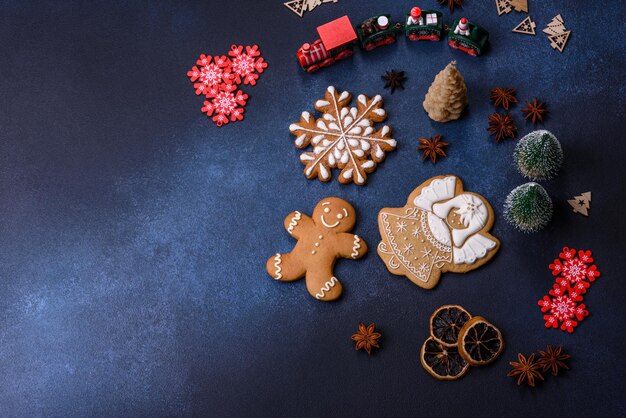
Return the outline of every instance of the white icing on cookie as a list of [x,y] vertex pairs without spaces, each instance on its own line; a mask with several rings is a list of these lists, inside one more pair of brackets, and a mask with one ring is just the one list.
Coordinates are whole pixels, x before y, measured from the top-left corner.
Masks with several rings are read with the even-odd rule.
[[281,258],[281,254],[277,253],[274,258],[275,262],[274,264],[275,268],[275,275],[274,279],[279,281],[283,277],[281,273],[282,269],[280,265],[282,261]]
[[456,176],[450,176],[445,178],[433,180],[428,186],[424,187],[419,195],[414,200],[414,205],[420,208],[428,211],[432,211],[432,207],[434,203],[453,198],[454,197],[456,184]]
[[287,230],[290,234],[292,232],[295,227],[296,227],[298,222],[301,218],[301,213],[298,211],[296,211],[294,216],[291,219]]
[[459,195],[452,199],[446,202],[433,204],[432,209],[435,214],[441,218],[445,218],[452,209],[458,209],[454,212],[459,215],[462,223],[466,228],[464,229],[455,229],[452,231],[454,243],[456,247],[461,247],[467,238],[477,232],[485,226],[489,217],[488,209],[480,198],[474,195],[465,193]]
[[427,220],[428,228],[436,240],[440,243],[446,246],[450,246],[452,245],[449,227],[447,225],[444,220],[432,213],[428,212],[427,215]]
[[329,224],[325,221],[324,216],[323,214],[321,217],[322,224],[326,227],[329,228],[333,228],[339,225],[340,223],[340,221],[337,221],[337,222],[333,224]]
[[354,242],[353,251],[351,255],[353,259],[356,259],[358,257],[359,253],[359,251],[357,251],[361,248],[360,241],[361,241],[359,237],[356,234],[354,237]]
[[324,130],[324,131],[328,131],[328,128],[325,123],[321,120],[319,120],[316,125],[318,128]]
[[338,282],[338,281],[335,277],[331,277],[330,281],[325,282],[324,286],[320,289],[320,293],[317,293],[315,296],[317,300],[324,298],[326,293],[330,291],[331,288],[335,286]]
[[302,146],[304,143],[305,137],[306,139],[306,134],[301,134],[303,135],[298,136],[295,141],[294,141],[297,147],[302,147]]
[[[330,175],[330,174],[326,168],[322,165],[320,165],[319,168],[321,175],[323,179],[328,179]],[[312,168],[315,166],[311,166]]]
[[486,237],[479,234],[476,234],[467,239],[463,247],[459,248],[455,247],[453,250],[455,264],[472,264],[477,260],[486,256],[490,251],[496,247],[496,242]]

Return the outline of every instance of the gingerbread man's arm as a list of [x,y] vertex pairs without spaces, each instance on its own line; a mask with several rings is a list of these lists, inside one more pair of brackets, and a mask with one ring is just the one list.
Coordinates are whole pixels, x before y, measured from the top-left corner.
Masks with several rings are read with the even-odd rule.
[[336,235],[337,247],[339,254],[342,258],[346,258],[357,259],[362,257],[366,254],[368,249],[367,245],[363,239],[357,235],[348,233],[341,233]]
[[288,233],[294,237],[294,238],[298,239],[309,229],[314,226],[313,220],[308,216],[298,211],[294,211],[287,216],[284,221],[284,226]]

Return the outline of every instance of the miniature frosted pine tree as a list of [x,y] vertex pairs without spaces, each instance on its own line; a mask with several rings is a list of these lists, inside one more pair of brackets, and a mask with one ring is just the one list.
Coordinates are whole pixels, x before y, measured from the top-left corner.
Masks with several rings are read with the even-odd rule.
[[535,232],[545,227],[551,219],[553,211],[552,201],[544,188],[540,185],[534,182],[530,182],[517,187],[511,191],[507,197],[504,206],[504,216],[506,220],[517,228],[524,232]]
[[463,77],[456,68],[456,61],[453,61],[437,74],[426,95],[423,106],[429,117],[433,120],[439,122],[446,122],[458,119],[468,103],[467,90]]
[[520,173],[526,177],[533,180],[542,179],[551,179],[557,175],[563,161],[563,152],[560,143],[554,135],[546,130],[538,130],[528,134],[521,139],[516,146],[513,156]]

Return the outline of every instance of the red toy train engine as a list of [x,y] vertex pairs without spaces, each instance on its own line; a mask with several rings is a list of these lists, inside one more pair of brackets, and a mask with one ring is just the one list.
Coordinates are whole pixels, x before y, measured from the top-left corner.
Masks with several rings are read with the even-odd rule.
[[299,48],[297,52],[297,56],[301,67],[308,72],[312,73],[322,68],[333,64],[337,61],[350,57],[353,53],[353,43],[358,38],[348,17],[344,16],[340,18],[323,25],[317,28],[320,38],[311,44],[306,43]]

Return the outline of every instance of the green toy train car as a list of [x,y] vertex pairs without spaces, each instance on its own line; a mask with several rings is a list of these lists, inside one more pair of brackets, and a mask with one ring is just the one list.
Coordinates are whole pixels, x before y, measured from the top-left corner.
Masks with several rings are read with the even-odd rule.
[[364,21],[356,28],[359,41],[362,48],[367,51],[374,49],[380,46],[391,44],[396,42],[397,33],[402,30],[402,23],[391,24],[391,15],[387,14],[372,17]]
[[[484,52],[488,44],[489,36],[488,32],[478,25],[468,22],[466,18],[461,18],[454,21],[452,26],[448,35],[448,43],[450,47],[461,50],[472,56],[477,56]],[[462,26],[467,27],[466,34],[460,33],[455,33],[455,29]]]
[[418,8],[413,8],[406,16],[405,36],[412,41],[420,41],[422,40],[437,41],[441,40],[444,31],[443,28],[443,16],[441,12],[430,10],[421,10]]

